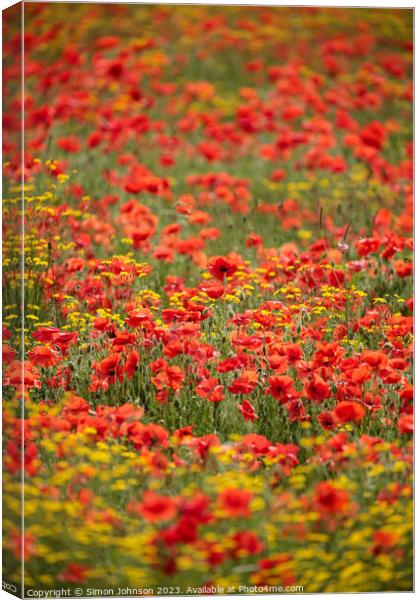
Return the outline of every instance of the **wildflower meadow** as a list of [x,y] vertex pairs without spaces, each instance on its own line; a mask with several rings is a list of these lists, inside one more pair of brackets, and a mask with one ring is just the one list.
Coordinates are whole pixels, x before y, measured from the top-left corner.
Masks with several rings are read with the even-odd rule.
[[413,589],[412,435],[413,431],[412,347],[413,343],[412,10],[403,9],[321,8],[43,3],[24,4],[24,32],[20,28],[20,5],[3,13],[4,93],[3,132],[3,392],[4,580],[9,591],[40,598],[62,589],[70,596],[409,591]]

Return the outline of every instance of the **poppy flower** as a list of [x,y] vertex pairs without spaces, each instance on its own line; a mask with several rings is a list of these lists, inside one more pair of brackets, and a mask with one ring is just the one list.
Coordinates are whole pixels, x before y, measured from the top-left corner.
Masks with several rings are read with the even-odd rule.
[[70,413],[79,414],[87,413],[89,409],[89,405],[87,401],[83,398],[71,392],[66,394],[65,398],[64,409]]
[[101,361],[93,364],[93,367],[98,374],[106,379],[110,383],[115,383],[117,379],[120,375],[121,370],[119,365],[121,356],[119,353],[112,353]]
[[180,390],[183,386],[185,378],[185,373],[180,367],[176,366],[172,366],[164,364],[162,369],[160,369],[156,376],[151,379],[153,383],[158,390],[163,390],[166,388],[171,389],[175,391]]
[[363,128],[360,133],[360,137],[363,143],[374,148],[378,150],[382,149],[382,147],[386,139],[387,135],[386,129],[383,124],[378,121],[372,121]]
[[369,351],[364,351],[361,355],[362,360],[366,363],[371,367],[375,369],[383,369],[387,366],[388,362],[388,357],[383,352],[379,351],[373,351],[367,350]]
[[377,556],[381,554],[385,554],[390,553],[399,541],[399,537],[397,533],[390,531],[379,530],[374,532],[373,537],[374,543],[370,550],[373,555]]
[[168,446],[169,432],[163,427],[153,422],[146,425],[138,421],[126,421],[121,425],[119,433],[122,437],[124,436],[128,437],[138,451],[145,448],[153,448],[158,447],[165,448]]
[[343,401],[336,406],[334,410],[334,415],[339,423],[346,423],[354,421],[355,422],[363,420],[365,413],[365,409],[361,404],[351,401]]
[[138,513],[145,521],[154,523],[155,522],[166,521],[172,519],[177,514],[177,505],[174,499],[170,497],[157,494],[151,491],[145,491],[141,502],[128,507]]
[[117,332],[115,336],[112,340],[112,345],[113,347],[120,346],[124,346],[133,344],[135,342],[136,338],[135,334],[122,332]]
[[248,248],[261,246],[263,244],[263,240],[261,236],[260,236],[255,233],[250,233],[247,238],[246,241],[246,247]]
[[337,425],[337,419],[335,415],[335,414],[330,411],[323,411],[317,416],[318,421],[323,428],[327,430],[329,430],[334,429]]
[[22,387],[24,388],[25,392],[31,388],[42,388],[41,376],[36,367],[28,361],[23,362],[23,381],[22,378],[22,362],[14,359],[5,369],[3,381],[3,385],[7,386],[9,385],[15,387],[17,391],[21,391]]
[[284,349],[289,362],[292,364],[295,364],[302,359],[302,350],[299,344],[297,343],[289,343],[285,345]]
[[81,148],[81,144],[79,139],[75,136],[70,136],[68,137],[62,137],[57,140],[57,146],[62,150],[69,153],[78,153]]
[[362,384],[371,379],[372,369],[368,363],[365,363],[355,368],[350,369],[345,372],[345,377],[350,381],[355,384]]
[[223,285],[220,281],[217,280],[213,282],[207,282],[200,284],[200,288],[209,298],[213,299],[217,299],[223,296],[225,289]]
[[99,331],[103,332],[106,331],[110,330],[112,327],[111,320],[105,317],[97,317],[93,322],[93,327]]
[[47,327],[41,326],[43,327],[38,327],[36,331],[32,333],[32,337],[37,341],[44,342],[50,342],[53,338],[59,331],[59,329],[55,327]]
[[397,275],[402,278],[409,277],[412,275],[413,269],[413,263],[410,261],[398,260],[393,261],[393,266]]
[[231,537],[234,547],[231,553],[233,558],[243,557],[245,555],[253,555],[261,553],[264,548],[263,544],[257,535],[252,531],[239,531]]
[[282,403],[286,403],[293,395],[295,391],[294,386],[294,382],[293,378],[287,375],[283,375],[277,376],[270,376],[268,379],[269,387],[267,391],[269,394]]
[[136,328],[149,321],[152,319],[152,314],[151,310],[147,308],[137,309],[130,311],[126,320],[126,324],[130,327]]
[[9,364],[14,360],[16,356],[16,352],[11,346],[7,344],[3,344],[2,347],[2,355],[3,363],[5,364]]
[[232,488],[228,488],[219,493],[218,502],[222,509],[231,517],[248,517],[250,514],[250,503],[253,497],[253,493],[247,490],[244,490]]
[[380,238],[363,238],[356,241],[355,244],[356,249],[359,256],[366,256],[372,253],[377,252],[380,245]]
[[197,385],[195,389],[198,395],[203,398],[211,402],[219,402],[223,400],[223,386],[219,382],[218,378],[208,378],[210,379],[205,379]]
[[63,351],[67,350],[71,344],[76,344],[78,336],[78,332],[72,331],[59,331],[54,333],[52,337],[52,341],[54,345],[59,347]]
[[227,277],[234,275],[237,270],[238,266],[235,262],[229,260],[222,256],[215,257],[208,263],[207,268],[211,275],[217,279],[222,281]]
[[271,180],[274,182],[278,182],[283,180],[286,176],[286,173],[283,168],[282,170],[281,168],[279,169],[274,170],[271,175]]
[[234,394],[248,394],[252,392],[255,388],[257,384],[257,375],[255,371],[249,370],[244,370],[240,376],[232,381],[232,382],[228,387],[229,391]]
[[315,373],[310,379],[308,384],[305,387],[305,391],[308,397],[312,400],[319,403],[326,399],[330,397],[331,393],[331,388],[325,381],[322,377]]
[[412,434],[414,430],[414,423],[413,414],[404,414],[406,415],[401,415],[398,420],[398,428],[401,434]]
[[292,567],[292,555],[286,552],[279,552],[277,553],[269,554],[268,556],[260,559],[257,563],[257,570],[253,577],[253,581],[257,585],[264,586],[271,585],[274,579],[281,582],[282,586],[285,587],[293,585],[296,581],[296,576]]
[[245,421],[248,420],[252,421],[252,422],[259,418],[255,411],[254,407],[253,406],[248,400],[244,400],[242,403],[237,405],[238,410],[240,411]]
[[64,571],[58,574],[58,578],[60,581],[74,583],[84,583],[88,576],[89,569],[87,566],[76,563],[69,563]]
[[252,453],[259,455],[266,454],[269,450],[271,445],[269,441],[265,436],[253,433],[249,433],[242,437],[240,442],[240,446],[252,451]]
[[127,358],[123,368],[123,371],[127,376],[130,380],[133,377],[140,360],[139,354],[137,351],[133,350],[134,351],[131,351]]
[[338,514],[344,512],[348,505],[350,500],[348,493],[344,490],[338,489],[332,482],[326,481],[318,484],[315,489],[314,502],[315,508],[322,514]]
[[247,364],[247,357],[243,354],[239,354],[226,359],[219,362],[216,368],[219,373],[224,373],[235,370],[244,366]]
[[28,352],[28,357],[33,364],[37,366],[50,367],[55,365],[62,360],[59,354],[54,350],[46,346],[37,346],[32,350]]
[[23,533],[16,530],[11,530],[8,536],[8,539],[5,539],[4,543],[6,547],[10,547],[11,550],[16,559],[21,560],[22,556],[22,549],[25,560],[30,560],[31,557],[35,555],[36,551],[36,539],[34,535],[28,532]]

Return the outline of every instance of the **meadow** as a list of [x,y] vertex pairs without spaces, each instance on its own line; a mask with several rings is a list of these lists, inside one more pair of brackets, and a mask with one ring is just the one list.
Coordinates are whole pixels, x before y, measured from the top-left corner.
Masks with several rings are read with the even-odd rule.
[[[4,553],[5,580],[19,587],[22,554],[25,588],[40,592],[56,588],[150,590],[156,595],[252,591],[323,592],[412,591],[413,271],[412,12],[408,10],[30,3],[25,6],[24,66],[25,90],[23,106],[20,89],[20,34],[15,12],[4,13],[3,311]],[[24,163],[20,163],[20,114],[24,108]],[[22,463],[24,467],[24,505],[20,496]],[[24,233],[20,227],[22,193],[24,198]]]

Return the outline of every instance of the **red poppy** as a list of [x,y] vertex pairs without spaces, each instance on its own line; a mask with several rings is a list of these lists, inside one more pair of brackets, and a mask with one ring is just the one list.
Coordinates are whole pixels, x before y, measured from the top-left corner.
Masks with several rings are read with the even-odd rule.
[[278,376],[270,376],[268,380],[269,386],[268,390],[267,390],[269,394],[282,403],[285,403],[289,400],[294,397],[295,391],[294,386],[294,382],[293,378],[287,375],[282,375]]
[[68,582],[73,583],[84,583],[88,576],[89,569],[87,566],[76,563],[69,563],[64,571],[57,576],[60,581]]
[[19,393],[23,387],[25,391],[31,388],[41,388],[42,384],[39,372],[30,362],[25,361],[23,365],[23,382],[22,379],[22,362],[14,359],[5,369],[3,381],[3,385],[7,386],[9,385],[15,387]]
[[331,482],[327,481],[317,484],[314,499],[315,508],[321,513],[334,514],[343,512],[347,507],[349,503],[349,496],[347,492],[338,488]]
[[197,385],[195,389],[198,395],[203,398],[211,402],[220,402],[223,398],[223,386],[219,382],[218,378],[208,378],[210,379],[205,379]]
[[5,539],[4,542],[5,547],[9,547],[16,559],[21,560],[22,558],[22,549],[25,560],[29,560],[36,552],[36,539],[33,534],[27,532],[23,533],[20,531],[15,530],[11,530],[8,536],[8,539]]
[[255,233],[250,233],[252,234],[249,234],[246,240],[246,247],[248,247],[248,248],[261,246],[263,244],[263,240],[261,236],[260,236]]
[[177,514],[177,504],[174,499],[167,496],[159,495],[151,491],[145,491],[144,493],[142,502],[135,504],[130,504],[128,508],[136,512],[143,517],[145,521],[154,522],[166,521],[171,519]]
[[374,543],[370,550],[372,554],[376,556],[380,554],[386,554],[391,552],[398,542],[399,538],[398,534],[394,532],[390,531],[385,531],[379,530],[374,532],[373,537]]
[[347,423],[353,421],[357,422],[363,420],[365,413],[365,409],[361,404],[351,401],[343,401],[336,406],[334,410],[334,415],[339,423]]
[[117,379],[121,377],[121,369],[119,364],[121,356],[119,353],[113,353],[98,363],[94,363],[93,367],[98,374],[106,379],[110,383],[115,383]]
[[309,382],[305,387],[305,391],[308,397],[312,400],[316,402],[321,402],[325,399],[330,397],[331,393],[331,389],[329,385],[325,382],[323,378],[317,374],[314,374],[311,378]]
[[412,434],[414,431],[414,421],[413,414],[404,414],[406,415],[401,415],[398,420],[398,428],[401,434]]
[[383,352],[379,351],[374,351],[368,350],[361,353],[361,359],[371,367],[374,369],[384,369],[388,364],[388,357]]
[[413,265],[412,261],[396,260],[393,262],[393,266],[397,275],[402,278],[409,277],[412,275],[413,269]]
[[55,327],[45,327],[43,326],[38,328],[36,331],[32,333],[33,338],[37,341],[44,342],[50,342],[59,331],[59,329]]
[[252,531],[239,531],[231,537],[234,546],[231,552],[233,558],[237,558],[242,557],[249,555],[253,555],[261,553],[264,548],[263,544],[256,534]]
[[380,238],[363,238],[356,241],[355,244],[356,249],[359,256],[366,256],[371,253],[377,252],[380,244]]
[[221,361],[217,366],[217,371],[220,373],[224,373],[235,370],[244,366],[247,364],[247,357],[243,354],[239,354]]
[[265,436],[253,433],[251,433],[242,437],[239,445],[247,450],[251,450],[255,454],[259,455],[261,454],[265,454],[269,451],[271,444]]
[[247,490],[243,490],[231,488],[227,488],[219,494],[218,501],[223,510],[231,517],[248,517],[250,514],[250,503],[254,494]]
[[360,133],[360,137],[363,143],[376,149],[380,150],[384,143],[387,136],[386,130],[383,124],[378,121],[372,121],[363,128]]
[[137,351],[133,350],[134,351],[131,351],[126,360],[123,370],[126,375],[130,379],[133,377],[140,360],[139,354]]
[[323,411],[317,416],[318,421],[324,429],[329,430],[334,429],[337,425],[337,420],[335,414],[329,411]]
[[133,344],[135,342],[136,338],[135,334],[131,333],[120,332],[115,334],[115,336],[112,341],[112,345],[114,348],[118,346],[124,346]]
[[221,282],[217,280],[218,281],[211,281],[200,284],[200,288],[209,298],[216,299],[222,297],[225,292],[225,288]]
[[252,422],[259,418],[255,411],[254,407],[253,406],[248,400],[243,400],[242,404],[238,404],[237,407],[241,413],[244,419],[245,420],[249,420]]
[[54,350],[46,346],[37,346],[32,350],[28,353],[28,357],[34,365],[46,367],[54,366],[62,359],[58,353]]
[[62,137],[57,140],[57,146],[62,150],[69,153],[75,153],[79,152],[81,148],[81,144],[79,139],[75,136],[71,136],[67,137]]
[[229,391],[234,394],[248,394],[252,392],[255,388],[257,384],[257,375],[255,371],[249,370],[244,370],[240,376],[232,381],[232,382],[228,387]]
[[208,263],[207,268],[211,275],[217,279],[222,281],[227,277],[234,275],[238,267],[237,263],[229,260],[222,256],[212,258],[210,262]]
[[2,355],[3,363],[5,364],[9,364],[14,360],[16,356],[16,352],[11,346],[7,344],[3,344],[2,347]]
[[156,376],[151,379],[153,383],[158,390],[165,390],[166,388],[171,389],[175,391],[180,390],[183,386],[185,378],[185,373],[180,367],[176,366],[170,366],[165,363],[162,369],[160,369]]
[[89,405],[87,401],[83,398],[71,392],[66,396],[64,407],[64,411],[72,413],[77,415],[87,413],[89,409]]
[[146,308],[137,309],[130,311],[126,320],[126,324],[130,327],[136,328],[140,326],[145,323],[149,322],[152,318],[152,313],[150,309]]

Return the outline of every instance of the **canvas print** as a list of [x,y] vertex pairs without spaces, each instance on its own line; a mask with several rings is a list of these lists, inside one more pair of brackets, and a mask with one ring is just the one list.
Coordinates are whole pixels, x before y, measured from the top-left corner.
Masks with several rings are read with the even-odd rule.
[[156,596],[411,591],[413,587],[412,435],[413,431],[413,10],[407,9],[26,2],[3,11],[3,590],[24,598]]

